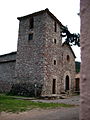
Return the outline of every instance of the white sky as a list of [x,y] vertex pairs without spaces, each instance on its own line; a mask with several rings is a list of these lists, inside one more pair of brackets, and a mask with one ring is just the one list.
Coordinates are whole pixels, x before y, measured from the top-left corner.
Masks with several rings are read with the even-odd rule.
[[[17,17],[20,17],[35,12],[46,9],[47,8],[61,21],[63,25],[67,25],[71,33],[80,33],[80,19],[77,13],[79,13],[79,0],[0,0],[0,55],[15,51],[17,50],[17,42],[18,36],[19,20],[18,22]],[[77,58],[76,60],[80,61],[80,49],[77,47],[73,47],[73,49]]]

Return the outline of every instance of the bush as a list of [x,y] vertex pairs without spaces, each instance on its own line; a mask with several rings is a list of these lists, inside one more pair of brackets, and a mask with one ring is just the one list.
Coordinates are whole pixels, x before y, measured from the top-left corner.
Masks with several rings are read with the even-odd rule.
[[[37,83],[37,87],[35,89],[35,84],[29,83],[16,83],[18,84],[13,84],[11,89],[9,93],[7,94],[12,95],[25,96],[35,97],[39,97],[41,94],[42,89],[42,85],[38,84]],[[35,92],[36,92],[36,93],[35,94]]]

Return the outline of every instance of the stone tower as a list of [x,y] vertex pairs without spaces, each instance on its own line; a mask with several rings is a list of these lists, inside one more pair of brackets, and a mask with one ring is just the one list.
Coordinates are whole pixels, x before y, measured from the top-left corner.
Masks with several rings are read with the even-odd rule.
[[40,11],[26,16],[20,17],[18,19],[20,23],[19,24],[18,44],[17,51],[16,66],[15,71],[15,75],[17,82],[32,84],[38,86],[42,86],[41,94],[42,96],[55,94],[59,94],[65,89],[61,86],[63,86],[63,81],[62,83],[63,77],[62,71],[63,67],[63,56],[62,45],[61,34],[60,36],[61,29],[60,29],[62,25],[60,21],[47,9]]

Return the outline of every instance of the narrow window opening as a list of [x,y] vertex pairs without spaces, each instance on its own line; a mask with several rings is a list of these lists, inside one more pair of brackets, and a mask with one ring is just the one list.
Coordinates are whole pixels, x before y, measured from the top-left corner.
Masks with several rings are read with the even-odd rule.
[[55,38],[54,41],[55,45],[57,41],[56,40]]
[[56,79],[53,79],[52,88],[52,94],[55,94],[56,92]]
[[70,62],[70,57],[71,56],[67,55],[67,61]]
[[56,60],[54,60],[54,65],[56,65]]
[[54,31],[57,32],[57,23],[55,21],[54,26]]
[[28,40],[32,40],[33,38],[33,33],[31,33],[30,35],[29,33]]
[[33,29],[34,25],[34,21],[33,17],[31,18],[30,19],[29,28],[32,29]]

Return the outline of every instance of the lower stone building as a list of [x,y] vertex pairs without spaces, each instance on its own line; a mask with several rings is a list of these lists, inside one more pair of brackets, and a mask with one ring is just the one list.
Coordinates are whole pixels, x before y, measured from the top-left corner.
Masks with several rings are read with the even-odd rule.
[[[44,81],[46,83],[42,83],[44,84],[43,89],[41,88],[42,91],[41,92],[42,94],[40,95],[44,96],[48,96],[59,95],[66,92],[67,91],[71,91],[75,92],[78,88],[74,85],[76,85],[75,80],[75,56],[72,50],[69,45],[66,44],[62,44],[63,51],[62,58],[62,69],[60,68],[61,69],[59,77],[57,77],[55,72],[57,71],[54,71],[52,76],[51,77],[51,81]],[[0,90],[1,94],[3,92],[10,92],[11,89],[12,91],[12,86],[15,85],[19,84],[19,81],[16,80],[15,73],[16,60],[17,52],[11,52],[13,53],[5,54],[0,56]],[[35,89],[39,87],[41,84],[40,82],[40,85],[39,85],[38,81],[34,81],[33,85],[34,89],[34,93],[35,91]],[[20,83],[30,83],[31,83],[32,86],[32,82],[33,81],[29,81],[27,82],[27,81],[25,77],[23,82]],[[55,63],[52,63],[55,68],[56,66],[54,65],[59,64],[54,61],[53,62]],[[49,77],[51,76],[46,75]],[[28,86],[27,84],[25,85]],[[16,89],[18,88],[17,86]],[[50,78],[48,79],[50,80]],[[21,87],[20,85],[19,87]],[[19,94],[21,94],[20,92]],[[54,59],[55,61],[55,58]],[[25,88],[26,90],[26,87]]]
[[82,63],[78,62],[75,62],[75,67],[76,65],[75,69],[76,69],[75,82],[75,91],[76,93],[80,93],[80,64]]
[[61,31],[62,23],[47,9],[40,11],[32,14],[21,17],[18,18],[19,22],[19,28],[18,41],[17,52],[13,52],[9,54],[1,55],[0,58],[0,92],[7,92],[11,91],[11,93],[13,89],[19,94],[17,95],[27,94],[33,96],[33,95],[46,96],[59,95],[68,91],[72,93],[75,89],[75,55],[72,49],[68,44],[64,43],[62,43]]

